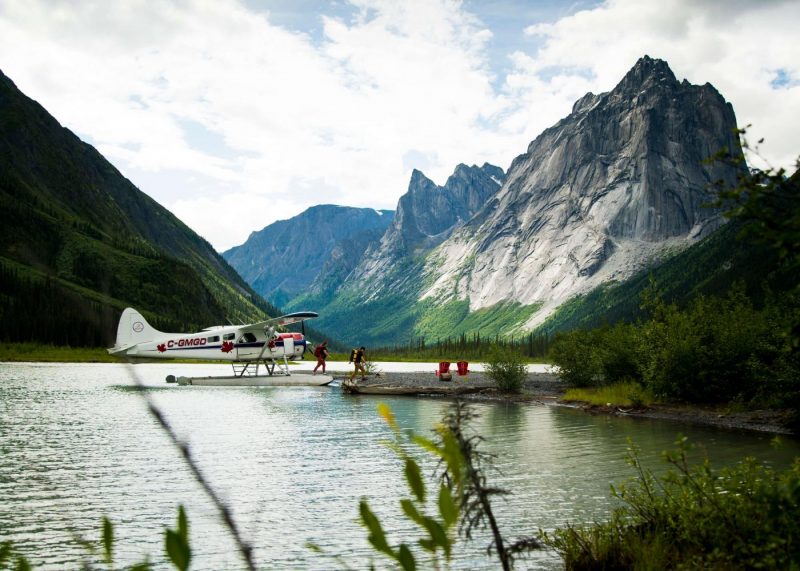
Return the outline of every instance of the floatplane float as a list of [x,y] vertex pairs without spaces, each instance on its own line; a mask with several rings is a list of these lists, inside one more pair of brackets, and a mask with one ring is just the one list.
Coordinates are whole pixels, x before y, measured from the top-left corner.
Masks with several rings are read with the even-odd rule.
[[322,386],[332,382],[333,377],[326,375],[290,374],[289,360],[303,359],[307,344],[302,333],[279,333],[276,328],[318,317],[315,312],[297,312],[247,325],[220,325],[207,328],[195,333],[164,333],[153,328],[139,312],[132,308],[126,308],[120,317],[115,345],[107,351],[111,354],[132,359],[188,359],[204,361],[230,361],[233,369],[233,376],[190,377],[169,375],[166,382],[176,382],[181,385],[238,386]]

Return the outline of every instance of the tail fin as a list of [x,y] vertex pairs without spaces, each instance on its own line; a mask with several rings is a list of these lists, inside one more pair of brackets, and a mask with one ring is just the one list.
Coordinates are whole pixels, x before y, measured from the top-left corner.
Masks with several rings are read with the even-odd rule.
[[118,327],[116,340],[114,348],[110,350],[112,352],[127,348],[132,345],[144,342],[152,341],[158,337],[163,335],[163,333],[153,328],[138,311],[132,308],[126,308],[121,315]]

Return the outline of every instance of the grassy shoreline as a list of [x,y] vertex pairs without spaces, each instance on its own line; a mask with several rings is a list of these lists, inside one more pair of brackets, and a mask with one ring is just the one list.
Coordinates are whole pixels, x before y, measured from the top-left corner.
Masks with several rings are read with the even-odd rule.
[[61,362],[84,363],[120,363],[124,360],[108,354],[106,349],[98,347],[94,348],[82,347],[56,346],[37,343],[1,343],[0,348],[0,361],[7,362]]

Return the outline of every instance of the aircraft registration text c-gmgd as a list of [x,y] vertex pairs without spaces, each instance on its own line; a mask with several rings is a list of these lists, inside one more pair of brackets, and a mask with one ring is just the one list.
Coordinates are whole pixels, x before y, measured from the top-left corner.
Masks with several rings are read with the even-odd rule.
[[180,347],[195,346],[199,346],[204,345],[208,342],[206,338],[193,338],[195,339],[188,338],[190,339],[170,340],[167,343],[167,348]]

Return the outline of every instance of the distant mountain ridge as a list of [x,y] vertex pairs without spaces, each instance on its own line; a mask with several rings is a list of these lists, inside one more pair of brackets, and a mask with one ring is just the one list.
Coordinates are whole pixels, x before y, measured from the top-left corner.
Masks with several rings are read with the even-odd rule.
[[274,312],[209,244],[159,204],[140,191],[92,147],[61,126],[43,107],[20,92],[11,80],[0,72],[0,274],[0,297],[0,333],[6,341],[38,341],[78,345],[105,345],[114,339],[117,316],[126,305],[134,305],[160,326],[176,328],[224,323],[228,318],[249,320],[263,317],[265,312]]
[[372,242],[380,238],[393,219],[393,211],[319,204],[290,219],[278,221],[250,235],[245,242],[224,252],[223,256],[256,291],[276,305],[283,306],[309,287],[324,288],[333,280],[341,283],[359,262],[361,255]]
[[[705,161],[722,148],[738,150],[734,110],[710,84],[700,86],[678,81],[665,62],[644,56],[609,93],[581,97],[569,115],[539,135],[505,172],[497,166],[458,165],[442,187],[414,170],[407,190],[394,212],[322,205],[253,233],[245,244],[221,255],[165,209],[139,191],[92,147],[82,142],[0,74],[0,319],[2,339],[82,344],[106,343],[98,331],[113,331],[119,310],[126,305],[141,307],[156,324],[171,328],[251,319],[275,311],[249,284],[285,307],[318,311],[322,316],[315,324],[347,342],[387,345],[422,336],[428,339],[479,331],[484,335],[515,333],[598,319],[594,303],[626,307],[625,292],[635,289],[613,287],[680,252],[723,225],[719,212],[702,206],[710,200],[708,185],[719,180],[733,186],[738,170],[733,166]],[[573,318],[578,306],[586,317]],[[242,281],[232,265],[247,277]]]
[[344,283],[363,279],[375,270],[371,263],[387,264],[393,267],[410,257],[423,256],[449,237],[453,231],[466,223],[500,187],[506,176],[501,168],[488,164],[481,166],[460,164],[441,188],[416,169],[412,173],[407,193],[400,198],[396,212],[326,205],[313,207],[288,220],[276,222],[250,235],[245,243],[226,251],[223,255],[257,291],[273,302],[291,309],[299,309],[309,304],[324,305],[330,302]]

